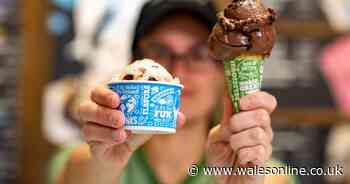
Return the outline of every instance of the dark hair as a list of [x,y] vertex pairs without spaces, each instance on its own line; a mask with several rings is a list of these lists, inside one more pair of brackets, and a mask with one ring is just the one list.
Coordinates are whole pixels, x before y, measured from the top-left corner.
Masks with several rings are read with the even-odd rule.
[[145,4],[141,11],[138,21],[136,25],[134,37],[132,45],[132,51],[133,57],[138,59],[143,56],[138,49],[140,39],[154,30],[154,28],[164,21],[173,16],[182,14],[186,14],[192,17],[205,25],[209,30],[213,27],[216,22],[216,11],[214,6],[211,1],[183,0],[154,0]]
[[211,29],[211,27],[202,20],[190,12],[186,11],[183,11],[179,12],[174,12],[170,13],[165,16],[161,17],[154,25],[146,29],[142,35],[142,36],[137,39],[134,40],[132,53],[134,59],[142,59],[143,55],[139,47],[139,43],[142,39],[144,37],[151,33],[152,33],[157,26],[160,25],[169,19],[170,19],[175,16],[180,15],[184,15],[195,18],[193,20],[197,21],[201,23],[210,31]]

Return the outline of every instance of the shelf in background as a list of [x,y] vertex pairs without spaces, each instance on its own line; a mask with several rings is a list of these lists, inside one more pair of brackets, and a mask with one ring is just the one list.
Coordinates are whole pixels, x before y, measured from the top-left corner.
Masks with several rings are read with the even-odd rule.
[[311,21],[303,20],[295,20],[284,18],[280,18],[277,22],[277,30],[280,35],[285,36],[290,38],[301,39],[325,39],[332,38],[346,34],[350,32],[338,32],[331,27],[325,20],[309,20]]
[[272,114],[272,121],[276,126],[289,127],[315,126],[325,127],[329,127],[340,124],[350,120],[344,117],[337,109],[333,108],[305,108],[291,109],[286,108],[284,109],[280,109],[276,111],[276,112]]

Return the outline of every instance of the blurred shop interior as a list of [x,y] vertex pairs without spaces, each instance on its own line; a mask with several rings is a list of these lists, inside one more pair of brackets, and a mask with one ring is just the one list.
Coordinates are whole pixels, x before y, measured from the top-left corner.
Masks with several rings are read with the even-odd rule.
[[[46,0],[38,1],[0,0],[0,142],[0,183],[15,183],[38,184],[45,183],[54,173],[55,154],[65,148],[67,148],[83,142],[77,126],[71,123],[69,117],[65,116],[64,104],[69,103],[75,92],[74,88],[78,80],[92,74],[97,77],[88,80],[91,86],[104,80],[98,77],[99,72],[111,72],[116,58],[122,63],[130,62],[131,34],[140,8],[146,0],[101,0],[97,1],[85,0]],[[274,142],[274,157],[296,167],[326,167],[340,162],[345,168],[350,166],[350,93],[350,0],[262,0],[269,6],[274,8],[278,14],[278,21],[277,25],[278,39],[272,54],[265,66],[263,88],[278,98],[279,109],[273,114]],[[300,177],[301,183],[333,184],[350,183],[350,170],[343,176],[326,177],[306,176]],[[218,10],[222,9],[229,0],[215,0]],[[97,42],[94,38],[95,32],[104,32]],[[121,34],[117,30],[126,34]]]

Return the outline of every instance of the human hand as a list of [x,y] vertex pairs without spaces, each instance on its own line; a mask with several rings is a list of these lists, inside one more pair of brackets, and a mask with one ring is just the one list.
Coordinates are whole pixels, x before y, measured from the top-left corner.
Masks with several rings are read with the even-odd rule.
[[[209,165],[213,166],[224,167],[229,167],[233,166],[234,168],[241,167],[263,166],[266,161],[270,159],[272,152],[272,146],[273,132],[271,126],[270,114],[273,112],[277,105],[275,97],[265,92],[256,92],[240,99],[240,108],[243,112],[233,114],[232,107],[232,103],[228,95],[225,100],[224,114],[221,123],[210,131],[207,148]],[[221,176],[217,177],[218,183],[227,184],[237,183],[244,184],[251,184],[264,183],[264,177],[260,176],[235,176]]]
[[[134,151],[149,140],[151,139],[152,135],[141,135],[131,134],[130,130],[125,130],[123,127],[125,120],[124,114],[116,108],[120,105],[120,98],[115,92],[105,87],[98,87],[91,92],[91,99],[81,104],[79,108],[79,115],[80,119],[83,123],[82,131],[85,139],[90,147],[90,151],[93,157],[102,168],[108,168],[117,174],[125,167],[130,157]],[[179,111],[177,119],[177,127],[182,127],[184,123],[184,115]]]

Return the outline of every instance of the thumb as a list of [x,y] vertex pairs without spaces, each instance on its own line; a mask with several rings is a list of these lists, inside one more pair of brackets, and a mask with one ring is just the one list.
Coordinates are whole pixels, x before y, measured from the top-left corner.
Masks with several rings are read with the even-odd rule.
[[233,106],[232,101],[230,96],[227,92],[226,90],[223,98],[224,105],[223,118],[221,123],[225,123],[229,122],[229,121],[233,114]]

